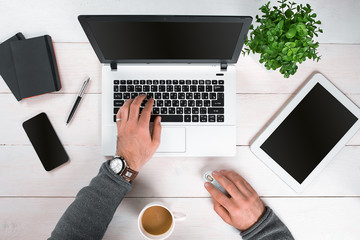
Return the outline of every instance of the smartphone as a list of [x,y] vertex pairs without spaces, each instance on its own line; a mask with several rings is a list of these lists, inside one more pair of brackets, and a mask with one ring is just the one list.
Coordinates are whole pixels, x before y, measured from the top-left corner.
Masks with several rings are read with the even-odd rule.
[[46,171],[50,171],[55,168],[70,160],[54,129],[49,119],[46,114],[43,112],[28,120],[23,123],[23,127],[41,162]]

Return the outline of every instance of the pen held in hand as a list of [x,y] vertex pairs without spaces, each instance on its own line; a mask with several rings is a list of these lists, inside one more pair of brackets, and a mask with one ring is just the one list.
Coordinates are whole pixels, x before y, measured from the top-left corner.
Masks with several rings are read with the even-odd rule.
[[90,78],[86,79],[88,80],[85,80],[83,84],[76,100],[72,109],[68,118],[66,122],[66,125],[70,122],[80,102],[84,93],[86,88],[87,88]]

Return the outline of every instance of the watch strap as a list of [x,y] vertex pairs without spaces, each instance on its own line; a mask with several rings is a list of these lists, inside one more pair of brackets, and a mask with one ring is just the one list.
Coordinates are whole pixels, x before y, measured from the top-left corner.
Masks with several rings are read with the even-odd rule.
[[138,172],[128,167],[125,167],[124,171],[121,174],[122,177],[126,180],[130,182],[131,182],[135,179],[138,174]]

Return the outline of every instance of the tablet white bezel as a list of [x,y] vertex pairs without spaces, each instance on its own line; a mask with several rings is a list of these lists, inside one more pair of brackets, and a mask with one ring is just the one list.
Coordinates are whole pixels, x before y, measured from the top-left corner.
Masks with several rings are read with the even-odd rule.
[[[307,185],[322,171],[331,160],[352,137],[360,128],[360,109],[351,101],[320,73],[316,73],[286,106],[278,115],[254,141],[250,147],[251,151],[271,169],[275,173],[296,192],[302,192]],[[351,112],[359,119],[356,122],[321,161],[316,167],[306,178],[301,184],[299,183],[265,152],[260,147],[302,100],[317,83],[321,84],[329,92]]]

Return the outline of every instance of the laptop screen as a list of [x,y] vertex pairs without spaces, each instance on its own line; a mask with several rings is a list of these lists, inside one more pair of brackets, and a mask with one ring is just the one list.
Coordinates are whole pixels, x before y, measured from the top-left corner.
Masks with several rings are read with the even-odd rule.
[[112,61],[121,62],[187,62],[218,62],[223,61],[236,62],[249,26],[248,17],[245,22],[243,18],[229,17],[207,17],[141,16],[106,16],[91,16],[82,21],[82,15],[79,19],[83,26],[95,50],[98,48],[97,54],[102,62]]

